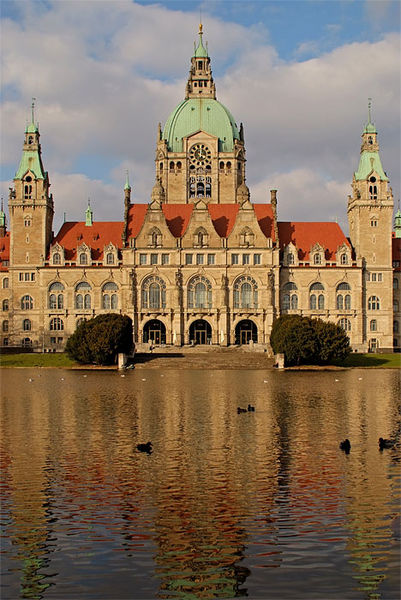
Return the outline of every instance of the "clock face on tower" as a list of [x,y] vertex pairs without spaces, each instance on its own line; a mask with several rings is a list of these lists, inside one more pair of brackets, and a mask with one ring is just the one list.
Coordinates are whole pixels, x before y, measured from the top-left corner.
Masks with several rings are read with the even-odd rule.
[[190,158],[190,162],[196,166],[201,167],[207,164],[211,164],[211,151],[206,145],[202,144],[197,144],[192,146],[189,153]]

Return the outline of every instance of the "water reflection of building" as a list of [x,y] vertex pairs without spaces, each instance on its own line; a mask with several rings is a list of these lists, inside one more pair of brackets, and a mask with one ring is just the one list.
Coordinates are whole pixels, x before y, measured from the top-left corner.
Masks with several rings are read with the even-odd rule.
[[[74,547],[74,568],[79,573],[79,558],[94,562],[112,547],[120,551],[127,569],[136,575],[146,555],[148,568],[160,581],[159,597],[190,592],[201,597],[230,597],[250,591],[258,566],[270,569],[272,581],[284,580],[290,566],[285,558],[299,547],[320,543],[321,556],[304,553],[305,568],[311,567],[307,560],[324,561],[336,544],[354,570],[356,585],[380,592],[379,579],[388,577],[380,560],[387,555],[392,533],[385,520],[397,509],[388,506],[388,498],[396,499],[388,469],[392,469],[391,453],[379,453],[376,440],[381,435],[389,436],[397,421],[397,396],[392,373],[383,374],[383,393],[379,404],[374,397],[375,374],[364,371],[362,382],[355,371],[327,375],[266,372],[165,372],[140,370],[121,378],[117,373],[97,374],[66,373],[63,383],[56,371],[47,375],[45,385],[23,383],[17,397],[6,403],[4,440],[9,502],[16,525],[10,525],[17,554],[27,560],[25,581],[34,588],[41,574],[50,574],[55,557]],[[136,442],[153,440],[154,452],[150,457],[136,452]],[[255,414],[237,415],[235,409],[249,399],[257,406]],[[352,441],[352,453],[347,457],[338,450],[338,441],[347,435]],[[39,583],[61,585],[60,576]],[[27,464],[27,438],[30,458]]]

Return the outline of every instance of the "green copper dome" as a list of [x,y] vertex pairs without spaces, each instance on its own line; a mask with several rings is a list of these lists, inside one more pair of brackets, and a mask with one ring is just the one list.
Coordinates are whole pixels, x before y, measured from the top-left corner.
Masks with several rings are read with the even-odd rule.
[[216,100],[211,98],[188,98],[181,102],[170,115],[164,128],[162,138],[166,140],[170,151],[175,152],[183,152],[182,139],[201,130],[219,138],[219,151],[225,152],[229,152],[233,151],[234,143],[234,139],[239,139],[239,133],[233,117],[226,107]]

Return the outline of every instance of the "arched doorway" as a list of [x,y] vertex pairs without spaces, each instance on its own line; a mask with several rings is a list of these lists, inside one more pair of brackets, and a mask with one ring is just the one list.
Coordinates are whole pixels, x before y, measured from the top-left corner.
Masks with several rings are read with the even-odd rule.
[[258,338],[258,332],[256,324],[252,320],[246,319],[248,320],[243,320],[238,323],[235,328],[235,343],[238,345],[244,345],[249,344],[250,340],[257,344]]
[[198,344],[202,345],[207,344],[211,344],[212,338],[212,329],[209,323],[203,319],[195,320],[190,326],[189,331],[189,339],[190,343]]
[[166,344],[166,330],[165,326],[161,321],[156,319],[152,319],[146,323],[143,329],[143,342],[147,343],[151,341],[154,345]]

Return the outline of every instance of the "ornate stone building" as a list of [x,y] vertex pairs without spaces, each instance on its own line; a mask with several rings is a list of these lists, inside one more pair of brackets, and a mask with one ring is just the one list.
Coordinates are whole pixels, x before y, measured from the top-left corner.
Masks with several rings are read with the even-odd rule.
[[149,204],[132,203],[128,177],[124,190],[124,221],[97,222],[89,205],[84,222],[65,222],[55,237],[52,232],[54,202],[49,190],[49,177],[43,166],[38,127],[33,120],[26,129],[21,161],[9,196],[10,232],[6,231],[4,211],[0,212],[1,345],[27,346],[46,351],[62,350],[66,340],[80,321],[111,310],[127,314],[133,319],[135,342],[178,345],[199,344],[233,345],[253,343],[268,348],[272,321],[281,314],[293,313],[322,318],[339,324],[348,332],[353,350],[388,350],[400,345],[399,312],[401,213],[397,213],[396,232],[392,234],[393,200],[389,180],[381,165],[376,129],[370,118],[363,132],[359,166],[352,179],[352,195],[348,197],[349,240],[335,222],[278,222],[276,190],[271,190],[269,204],[251,204],[247,185],[243,126],[238,127],[231,113],[217,100],[208,53],[199,30],[199,40],[193,55],[184,100],[172,111],[163,129],[159,124],[155,163],[155,181]]

